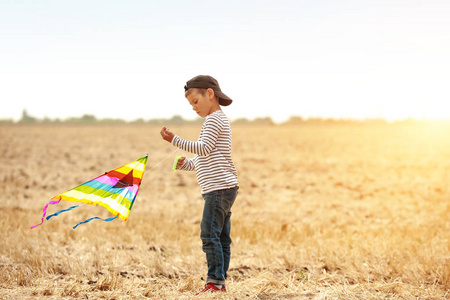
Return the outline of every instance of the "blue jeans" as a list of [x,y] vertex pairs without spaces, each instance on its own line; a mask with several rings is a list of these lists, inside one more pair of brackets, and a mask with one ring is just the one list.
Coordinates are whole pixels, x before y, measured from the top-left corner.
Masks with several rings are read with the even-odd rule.
[[201,225],[201,230],[202,248],[205,253],[208,267],[207,284],[211,282],[215,284],[224,284],[227,277],[227,272],[229,267],[231,251],[230,250],[230,245],[232,241],[230,235],[231,225],[230,221],[231,213],[231,208],[236,198],[238,187],[234,188],[219,190],[208,193],[202,195],[205,201]]

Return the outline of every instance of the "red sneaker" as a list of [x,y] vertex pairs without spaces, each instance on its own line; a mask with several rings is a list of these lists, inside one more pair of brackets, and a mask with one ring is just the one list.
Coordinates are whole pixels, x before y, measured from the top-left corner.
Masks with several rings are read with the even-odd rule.
[[204,289],[197,293],[196,296],[202,293],[203,293],[211,292],[209,293],[217,292],[226,292],[226,289],[224,284],[221,289],[217,288],[214,284],[215,283],[209,283],[205,285]]

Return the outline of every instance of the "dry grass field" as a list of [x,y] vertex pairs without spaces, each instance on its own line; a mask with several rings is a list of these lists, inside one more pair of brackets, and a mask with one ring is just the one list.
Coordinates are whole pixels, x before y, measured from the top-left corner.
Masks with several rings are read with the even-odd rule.
[[[304,125],[295,126],[233,126],[233,157],[239,174],[240,190],[233,210],[232,225],[232,257],[226,294],[210,294],[202,298],[212,299],[450,299],[450,125],[389,124],[371,125]],[[160,138],[159,127],[130,125],[111,126],[39,125],[19,126],[0,126],[0,239],[0,299],[189,299],[204,286],[206,263],[199,236],[199,226],[203,202],[193,173],[171,171],[173,158],[184,153],[179,151],[160,164],[175,148]],[[141,188],[127,222],[116,221],[108,223],[96,220],[72,230],[73,225],[91,216],[111,217],[106,209],[96,206],[85,205],[47,221],[31,231],[29,227],[40,222],[43,207],[50,198],[110,170],[148,154],[149,159]],[[196,140],[201,125],[185,127],[177,126],[169,128],[184,138]],[[61,203],[49,208],[50,214],[73,203]]]

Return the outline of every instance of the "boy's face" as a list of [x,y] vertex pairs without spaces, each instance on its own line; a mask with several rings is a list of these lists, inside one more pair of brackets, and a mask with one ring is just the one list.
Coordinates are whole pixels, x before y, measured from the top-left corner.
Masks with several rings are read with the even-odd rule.
[[193,91],[186,97],[193,109],[200,117],[204,118],[210,114],[215,110],[215,102],[217,102],[216,97],[215,99],[214,91],[211,89],[207,89],[205,95],[203,95],[199,92],[196,90]]

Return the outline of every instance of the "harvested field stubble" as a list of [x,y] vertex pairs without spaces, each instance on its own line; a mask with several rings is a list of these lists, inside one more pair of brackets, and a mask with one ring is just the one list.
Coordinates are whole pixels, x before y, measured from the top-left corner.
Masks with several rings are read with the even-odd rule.
[[[239,173],[240,188],[232,219],[232,257],[226,294],[206,296],[215,299],[443,299],[450,297],[450,125],[385,124],[369,125],[322,125],[272,126],[233,126],[233,157]],[[204,284],[206,264],[199,237],[199,226],[203,201],[193,173],[171,171],[172,159],[181,152],[152,168],[175,149],[159,137],[159,126],[57,126],[0,126],[0,150],[1,238],[4,242],[0,247],[0,299],[40,298],[133,299],[190,299]],[[142,186],[128,221],[105,223],[96,220],[73,230],[71,226],[91,216],[110,217],[109,213],[101,207],[84,205],[71,212],[65,213],[32,230],[30,226],[39,223],[43,207],[48,199],[112,169],[146,155],[149,159]],[[196,140],[200,126],[175,127],[170,129],[184,138]],[[73,203],[61,203],[49,209],[50,214]]]

